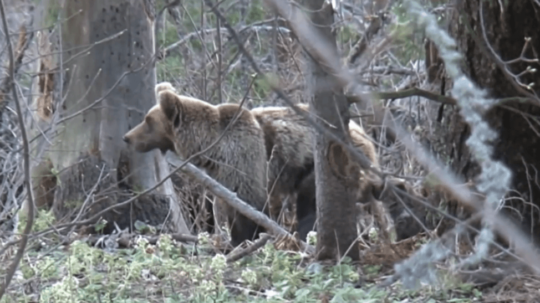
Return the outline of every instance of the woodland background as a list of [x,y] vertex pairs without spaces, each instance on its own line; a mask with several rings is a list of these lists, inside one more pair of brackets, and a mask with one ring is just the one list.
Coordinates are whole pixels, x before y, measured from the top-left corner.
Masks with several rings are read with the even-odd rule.
[[[307,59],[293,23],[269,8],[288,1],[239,0],[207,1],[115,0],[97,4],[83,1],[37,0],[2,0],[7,28],[0,31],[0,231],[0,250],[3,302],[236,302],[240,301],[313,302],[538,302],[540,258],[535,248],[540,230],[538,220],[540,119],[537,70],[540,45],[540,3],[536,0],[510,1],[404,1],[346,0],[333,2],[334,13],[324,21],[332,27],[339,58],[332,58],[348,76],[345,95],[350,105],[351,118],[362,124],[376,144],[383,173],[404,180],[405,193],[380,200],[398,213],[408,208],[412,214],[393,221],[397,229],[409,236],[400,241],[382,236],[385,224],[368,214],[359,219],[361,259],[357,262],[344,257],[330,262],[315,259],[286,237],[271,234],[224,257],[220,252],[222,237],[216,236],[206,207],[213,196],[208,189],[181,170],[159,184],[179,163],[153,152],[144,155],[127,152],[120,136],[139,122],[154,102],[154,83],[170,81],[179,92],[216,104],[242,102],[248,108],[265,105],[290,106],[276,91],[277,86],[293,103],[306,102],[310,88],[305,66]],[[438,31],[414,14],[415,4],[434,18],[443,32]],[[323,6],[324,1],[297,2],[310,8]],[[470,191],[480,194],[483,205],[471,198]],[[467,84],[456,70],[456,65],[474,85]],[[215,15],[216,9],[225,17],[227,25]],[[388,116],[400,127],[388,127]],[[286,229],[295,222],[279,222]],[[453,49],[463,56],[456,62]]]

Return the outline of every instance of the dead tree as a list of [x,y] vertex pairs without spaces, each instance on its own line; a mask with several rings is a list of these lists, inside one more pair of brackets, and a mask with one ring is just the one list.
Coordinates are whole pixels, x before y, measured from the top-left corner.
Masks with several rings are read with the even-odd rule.
[[[34,84],[34,121],[33,134],[39,136],[40,130],[50,126],[51,130],[34,142],[35,158],[39,160],[34,165],[34,190],[39,193],[46,193],[55,185],[54,195],[42,196],[45,201],[36,203],[42,205],[51,203],[58,221],[66,222],[88,218],[108,207],[124,201],[142,191],[152,187],[169,174],[168,164],[158,151],[142,154],[130,151],[122,140],[122,135],[141,121],[146,113],[156,102],[154,88],[156,83],[154,33],[154,9],[150,1],[111,0],[107,1],[65,1],[59,12],[60,18],[55,39],[48,37],[47,31],[40,31],[40,49],[48,50],[49,56],[41,57],[38,78]],[[107,221],[106,232],[114,228],[113,221],[121,228],[132,228],[136,219],[155,226],[162,223],[165,231],[189,233],[169,179],[154,191],[137,199],[132,203],[105,213],[100,217]]]

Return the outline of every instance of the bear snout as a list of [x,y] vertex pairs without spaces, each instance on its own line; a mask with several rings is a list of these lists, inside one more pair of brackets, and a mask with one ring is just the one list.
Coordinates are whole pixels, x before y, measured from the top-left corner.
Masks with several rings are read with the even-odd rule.
[[122,138],[125,143],[129,144],[130,143],[130,139],[126,136],[124,134],[123,138]]

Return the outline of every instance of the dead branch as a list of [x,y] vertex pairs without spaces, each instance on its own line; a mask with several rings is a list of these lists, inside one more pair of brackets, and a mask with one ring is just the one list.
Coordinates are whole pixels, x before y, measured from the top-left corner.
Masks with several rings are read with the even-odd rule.
[[364,53],[367,48],[369,43],[373,37],[377,34],[382,27],[385,20],[385,15],[382,13],[372,18],[371,23],[367,29],[359,40],[352,48],[346,60],[350,64],[354,64]]
[[[223,102],[222,95],[222,58],[223,55],[222,50],[222,45],[220,21],[221,20],[217,19],[217,36],[216,34],[217,42],[217,51],[218,59],[217,76],[217,80],[218,100],[218,104],[221,104]],[[246,93],[246,97],[249,93],[249,88]]]
[[[180,4],[180,0],[174,0],[167,4],[155,15],[160,16],[161,16],[165,10],[173,8],[179,5]],[[156,19],[158,18],[157,16]]]
[[397,99],[415,96],[420,96],[425,98],[442,104],[453,105],[458,105],[454,98],[441,95],[415,87],[409,89],[393,92],[376,92],[372,94],[378,95],[379,99]]
[[374,66],[364,70],[359,71],[358,74],[363,75],[361,74],[371,73],[384,74],[382,75],[392,74],[408,76],[413,76],[418,74],[418,72],[412,69],[404,68],[405,67],[391,66]]
[[[207,72],[206,67],[207,63],[207,55],[212,64],[214,64],[211,55],[208,55],[207,45],[206,45],[204,28],[205,30],[205,13],[203,4],[201,2],[200,21],[200,26],[201,34],[197,30],[195,33],[199,39],[206,55],[206,56],[202,56],[202,66],[204,67],[202,70],[201,86],[202,96],[204,100],[207,100],[207,88],[208,84],[207,77]],[[195,29],[197,27],[185,7],[181,4],[180,4],[182,8],[186,13],[189,17]]]
[[6,17],[4,4],[3,0],[0,0],[0,14],[2,18],[3,27],[6,37],[7,46],[10,65],[9,68],[9,79],[5,81],[11,84],[11,88],[16,108],[19,125],[22,137],[24,166],[24,181],[26,189],[29,208],[28,210],[26,226],[21,236],[22,238],[17,252],[13,261],[8,268],[4,284],[0,288],[0,301],[10,283],[24,253],[28,240],[28,236],[31,231],[34,221],[34,204],[31,181],[30,168],[30,150],[20,102],[16,89],[15,74],[16,61],[12,46]]
[[227,263],[232,263],[243,258],[243,257],[247,256],[258,249],[264,246],[271,238],[271,236],[267,234],[264,234],[261,238],[254,243],[248,247],[232,255],[230,253],[227,257]]
[[[206,34],[211,34],[221,32],[225,32],[227,28],[211,28],[207,29],[203,29],[193,32],[187,34],[182,38],[176,42],[172,43],[161,50],[161,58],[168,56],[174,49],[181,46],[185,44],[192,39],[202,36]],[[288,29],[283,27],[279,27],[275,30],[272,26],[251,24],[243,27],[238,32],[250,31],[254,31],[256,32],[261,31],[265,31],[276,30],[285,33],[291,33]]]

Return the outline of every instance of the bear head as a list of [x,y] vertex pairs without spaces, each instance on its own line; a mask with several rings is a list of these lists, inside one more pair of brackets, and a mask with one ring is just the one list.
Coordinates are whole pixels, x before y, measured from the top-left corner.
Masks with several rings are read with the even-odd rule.
[[156,91],[158,94],[158,103],[148,111],[143,121],[125,134],[123,139],[128,145],[133,147],[138,152],[146,153],[154,149],[159,149],[163,154],[170,150],[175,152],[175,128],[179,128],[181,109],[181,101],[173,90],[165,89],[159,90],[156,86]]

